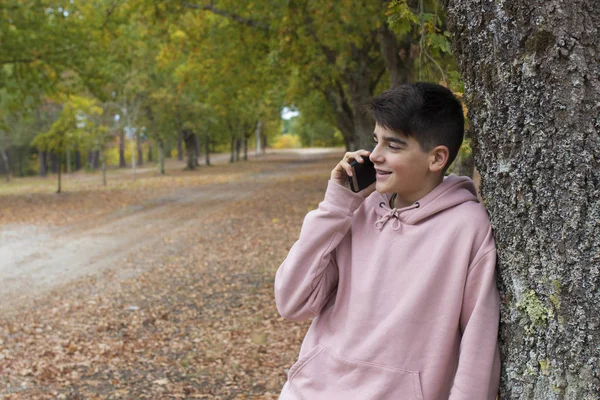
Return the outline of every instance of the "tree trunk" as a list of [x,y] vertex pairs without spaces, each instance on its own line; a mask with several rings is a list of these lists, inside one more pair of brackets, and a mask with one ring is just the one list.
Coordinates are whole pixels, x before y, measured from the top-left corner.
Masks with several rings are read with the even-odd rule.
[[183,142],[181,134],[180,134],[177,139],[177,152],[178,156],[177,157],[179,161],[183,161]]
[[[411,35],[405,35],[403,39],[399,42],[395,34],[386,27],[381,27],[379,31],[379,37],[381,53],[386,65],[390,81],[390,87],[394,87],[412,81],[412,69],[413,61],[410,56],[410,49],[414,41]],[[415,3],[414,8],[418,7]]]
[[208,130],[205,134],[205,164],[206,166],[210,166],[210,136],[208,132]]
[[230,154],[230,163],[233,163],[235,160],[235,146],[236,140],[234,136],[231,137]]
[[95,170],[99,168],[99,161],[100,155],[99,150],[94,150],[92,153],[92,168]]
[[119,135],[119,168],[126,168],[125,151],[125,133],[123,129],[121,129]]
[[248,138],[244,138],[243,143],[243,150],[244,154],[243,156],[243,160],[246,161],[248,160]]
[[81,169],[81,154],[80,150],[77,149],[75,152],[75,170],[77,171]]
[[43,177],[47,177],[47,169],[46,154],[48,154],[44,151],[40,151],[38,152],[39,158],[39,175]]
[[236,142],[235,160],[235,161],[239,161],[240,159],[240,153],[241,149],[242,139],[237,139]]
[[72,150],[68,149],[66,151],[66,170],[67,174],[70,174],[72,172],[71,169],[71,151]]
[[324,95],[336,118],[336,124],[343,136],[347,152],[351,150],[353,146],[354,128],[354,113],[350,105],[345,97],[344,91],[341,87],[337,90],[331,87],[324,91]]
[[187,162],[186,169],[191,170],[195,169],[198,164],[196,150],[196,143],[195,136],[192,130],[184,129],[181,132],[181,134],[185,143],[186,150],[187,156]]
[[140,137],[140,135],[137,135],[136,138],[137,154],[138,152],[137,163],[140,166],[144,165],[143,164],[143,153],[142,140]]
[[354,133],[351,150],[364,149],[371,150],[373,146],[373,141],[372,136],[374,128],[374,123],[363,109],[372,96],[372,92],[369,86],[369,81],[367,73],[367,66],[363,64],[362,68],[358,68],[354,73],[349,85],[352,107],[354,111],[353,116]]
[[10,165],[8,151],[6,149],[2,151],[2,155],[6,172],[6,181],[9,182],[10,182]]
[[148,162],[153,162],[153,156],[152,151],[153,153],[152,145],[152,141],[150,140],[148,140],[148,154],[147,158]]
[[261,144],[262,128],[262,124],[260,120],[258,120],[255,133],[256,135],[256,151],[255,155],[257,156],[261,154],[262,149]]
[[157,140],[158,156],[158,171],[160,175],[164,175],[165,174],[164,161],[164,143],[162,139],[158,138]]
[[600,53],[600,8],[595,0],[577,0],[567,3],[551,0],[545,2],[487,1],[445,0],[450,31],[454,33],[454,47],[465,83],[475,164],[482,177],[481,193],[491,217],[499,256],[499,286],[502,299],[500,340],[503,365],[499,399],[599,399],[600,389],[600,224],[600,67],[598,60]]
[[199,166],[198,158],[199,158],[202,152],[201,148],[201,144],[199,135],[194,135],[195,141],[195,150],[196,156],[195,160],[196,162],[196,166]]
[[57,173],[57,157],[55,153],[54,152],[50,152],[49,154],[50,164],[50,168],[52,173]]

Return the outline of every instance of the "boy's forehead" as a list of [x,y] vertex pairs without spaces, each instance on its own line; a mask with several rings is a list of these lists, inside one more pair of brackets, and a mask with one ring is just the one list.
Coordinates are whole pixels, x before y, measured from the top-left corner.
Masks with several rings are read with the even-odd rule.
[[409,137],[405,134],[402,132],[389,129],[383,127],[377,124],[376,123],[373,135],[380,136],[384,136],[395,137],[403,139],[408,139]]

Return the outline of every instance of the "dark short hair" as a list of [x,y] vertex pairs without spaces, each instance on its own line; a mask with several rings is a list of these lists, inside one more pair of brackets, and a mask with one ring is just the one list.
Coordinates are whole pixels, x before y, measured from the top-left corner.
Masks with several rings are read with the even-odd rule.
[[461,103],[448,88],[437,84],[422,82],[399,85],[374,98],[367,107],[368,111],[379,126],[410,137],[414,137],[424,151],[428,151],[437,146],[444,145],[449,149],[449,159],[444,171],[450,166],[455,159],[463,140],[464,132],[464,117]]

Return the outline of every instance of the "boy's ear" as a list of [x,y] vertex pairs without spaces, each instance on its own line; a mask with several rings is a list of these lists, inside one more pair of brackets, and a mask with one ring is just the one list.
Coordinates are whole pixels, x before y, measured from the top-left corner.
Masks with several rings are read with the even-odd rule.
[[430,151],[430,159],[429,168],[431,172],[439,172],[444,170],[449,159],[449,149],[445,146],[441,145],[434,148]]

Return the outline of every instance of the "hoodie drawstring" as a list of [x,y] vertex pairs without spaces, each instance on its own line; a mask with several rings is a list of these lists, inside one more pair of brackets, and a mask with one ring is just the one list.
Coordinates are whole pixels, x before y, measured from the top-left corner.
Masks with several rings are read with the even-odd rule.
[[[410,206],[404,208],[398,209],[396,208],[390,209],[388,213],[375,222],[375,227],[380,230],[382,230],[384,225],[391,219],[394,218],[392,225],[392,230],[397,231],[401,228],[401,222],[399,217],[400,213],[406,211],[414,209],[420,206],[419,202],[417,202]],[[381,202],[379,205],[380,207],[385,208],[385,203]]]

